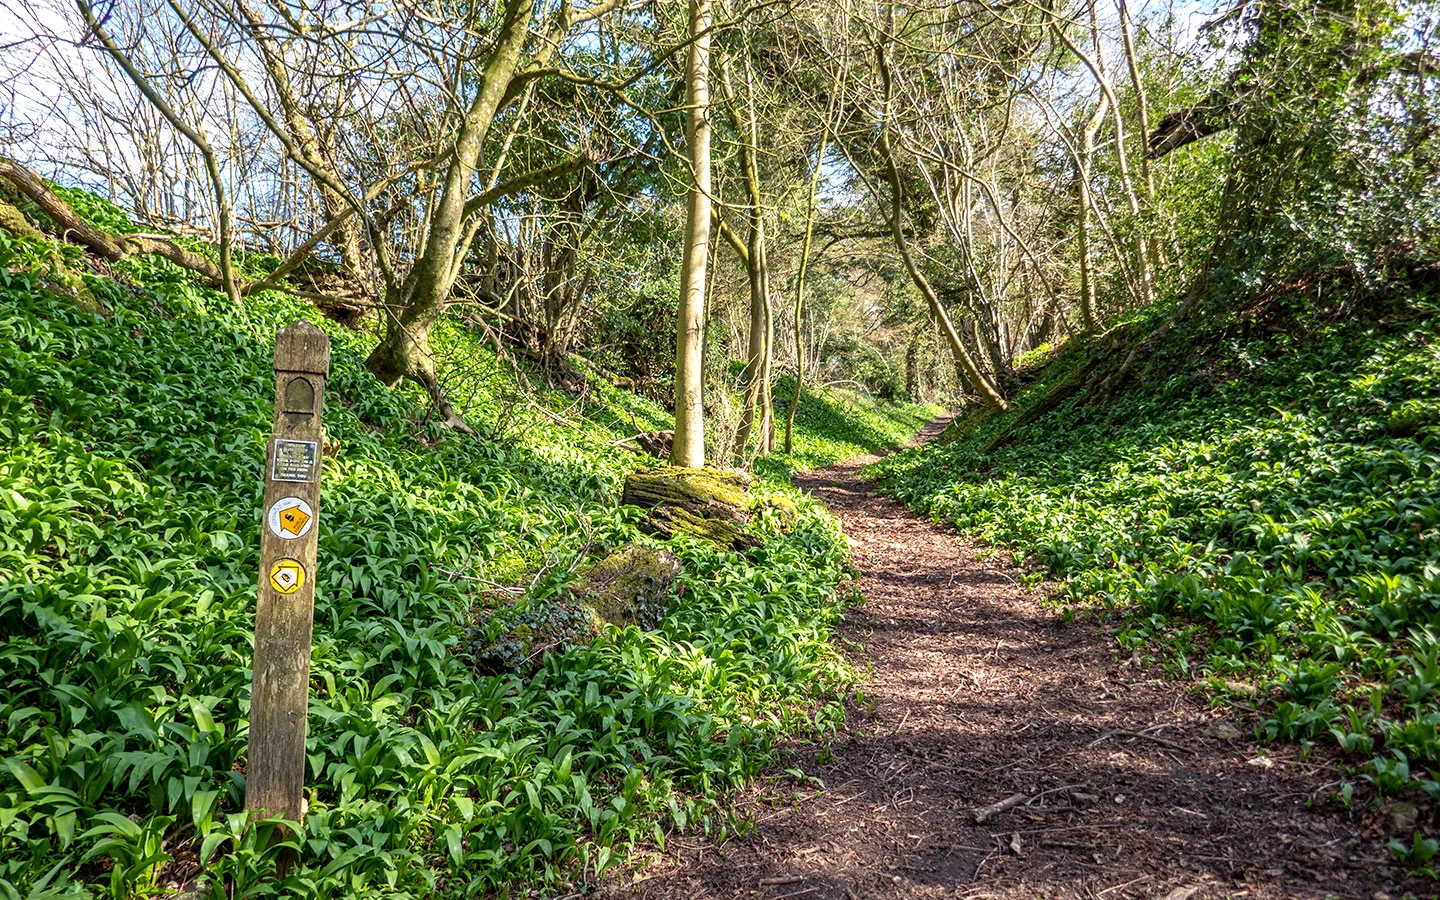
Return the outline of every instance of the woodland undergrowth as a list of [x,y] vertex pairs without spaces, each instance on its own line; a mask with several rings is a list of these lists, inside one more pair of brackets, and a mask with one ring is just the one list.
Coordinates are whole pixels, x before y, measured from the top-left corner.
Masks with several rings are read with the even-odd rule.
[[[243,310],[162,259],[130,258],[101,273],[74,248],[0,233],[0,866],[0,898],[133,897],[200,883],[239,897],[493,896],[596,878],[632,850],[681,830],[734,831],[724,793],[759,770],[778,736],[814,734],[837,725],[852,674],[828,640],[848,566],[837,521],[778,477],[762,478],[758,490],[793,494],[800,524],[745,557],[686,540],[672,545],[684,564],[669,614],[657,631],[609,628],[598,641],[545,656],[534,673],[481,674],[464,628],[504,626],[497,609],[537,614],[566,594],[584,557],[645,538],[617,499],[623,474],[647,461],[615,444],[636,429],[666,426],[663,408],[598,381],[578,400],[508,366],[458,321],[445,321],[436,344],[478,439],[447,432],[427,416],[422,392],[381,388],[361,364],[376,338],[326,321],[310,306],[274,291],[251,297]],[[282,823],[253,819],[242,810],[263,459],[271,421],[273,332],[298,316],[316,321],[332,338],[306,781],[309,811],[298,831],[274,843]],[[815,465],[905,439],[925,410],[853,403],[833,393],[808,399],[798,418],[796,465]],[[82,193],[66,192],[74,205],[112,231],[130,228],[122,212]],[[300,865],[282,881],[271,876],[278,853],[295,850]]]
[[[1243,302],[1224,302],[1175,329],[1107,400],[1099,387],[1125,356],[1130,342],[1074,341],[1039,369],[1038,379],[1004,416],[967,420],[943,441],[886,459],[875,468],[889,491],[905,502],[1013,554],[1034,584],[1047,577],[1061,580],[1054,602],[1071,611],[1101,609],[1122,643],[1203,684],[1219,702],[1255,705],[1259,740],[1330,744],[1351,761],[1350,775],[1333,787],[1346,806],[1362,796],[1440,798],[1440,343],[1440,294],[1433,273],[1422,272],[1405,282],[1362,288],[1336,274]],[[1147,334],[1168,311],[1153,308],[1122,330]],[[1418,833],[1400,855],[1434,857],[1435,842]]]

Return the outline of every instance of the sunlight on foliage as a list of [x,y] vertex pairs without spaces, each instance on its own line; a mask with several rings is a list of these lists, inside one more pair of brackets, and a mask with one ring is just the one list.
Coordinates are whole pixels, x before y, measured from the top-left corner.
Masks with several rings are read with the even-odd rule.
[[[1097,605],[1124,613],[1121,641],[1168,655],[1177,671],[1206,675],[1218,689],[1225,680],[1253,680],[1271,700],[1259,731],[1266,740],[1330,740],[1356,755],[1378,754],[1365,770],[1382,795],[1418,788],[1440,796],[1440,639],[1440,354],[1434,342],[1440,311],[1432,292],[1398,299],[1384,315],[1327,318],[1316,312],[1296,312],[1290,327],[1246,337],[1233,328],[1203,347],[1202,334],[1161,347],[1153,370],[1167,370],[1106,406],[1081,395],[983,450],[1049,388],[1086,363],[1085,348],[1069,348],[1009,416],[993,419],[951,443],[892,457],[877,467],[889,490],[906,502],[977,535],[1063,581],[1062,605]],[[1297,311],[1312,301],[1290,298]]]
[[[685,564],[670,614],[656,632],[609,627],[598,641],[546,657],[532,676],[476,674],[461,639],[466,623],[497,602],[475,578],[524,586],[515,610],[535,610],[565,594],[587,541],[598,551],[640,540],[635,512],[615,505],[622,476],[645,459],[613,448],[636,416],[663,422],[663,409],[603,385],[582,411],[566,396],[518,380],[453,322],[436,342],[475,383],[466,411],[486,440],[451,436],[427,418],[420,393],[382,389],[360,364],[373,339],[322,320],[312,308],[274,293],[254,297],[242,313],[162,260],[130,259],[119,266],[124,282],[84,275],[110,315],[90,315],[45,287],[52,249],[0,237],[0,547],[0,896],[138,896],[198,873],[245,896],[430,896],[592,876],[621,860],[629,847],[693,827],[720,834],[733,827],[719,800],[766,762],[774,738],[836,727],[851,673],[827,639],[842,606],[834,587],[848,570],[837,522],[777,479],[762,488],[797,500],[800,524],[745,558],[691,541],[672,546]],[[327,330],[334,349],[325,423],[335,456],[326,460],[306,778],[309,810],[300,833],[273,845],[276,822],[254,822],[242,810],[262,465],[271,421],[273,330],[303,316]],[[856,447],[837,433],[856,427],[830,400],[802,418],[800,466],[832,461]],[[915,409],[864,410],[865,443],[901,437],[917,421]],[[302,864],[281,883],[267,878],[283,846],[297,848]],[[570,418],[534,407],[532,394]]]

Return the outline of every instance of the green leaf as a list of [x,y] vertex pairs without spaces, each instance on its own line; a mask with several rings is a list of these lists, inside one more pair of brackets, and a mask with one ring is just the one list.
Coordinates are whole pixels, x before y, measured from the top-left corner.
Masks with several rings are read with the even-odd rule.
[[92,827],[81,835],[82,840],[97,836],[108,835],[116,835],[133,841],[139,839],[142,833],[141,827],[122,814],[112,811],[107,811],[96,814],[93,819],[103,823]]
[[459,825],[450,825],[445,832],[445,838],[450,856],[457,866],[462,864],[464,853],[462,842],[462,834]]
[[199,861],[202,866],[207,865],[218,847],[225,842],[230,839],[230,833],[218,829],[205,836],[200,849]]
[[6,761],[7,767],[27,791],[32,793],[44,787],[46,783],[42,777],[30,766],[22,760],[12,758]]
[[428,764],[433,767],[439,765],[441,758],[439,751],[431,740],[425,734],[420,734],[418,738]]
[[209,709],[197,700],[192,700],[191,705],[192,712],[196,722],[197,727],[201,733],[214,733],[219,731]]
[[197,830],[203,830],[202,824],[208,821],[219,792],[214,790],[197,790],[192,797],[191,803],[192,821]]
[[62,849],[68,848],[73,841],[77,817],[76,812],[70,812],[55,817],[52,821],[54,828]]
[[461,795],[452,796],[452,801],[463,820],[468,822],[472,819],[474,811],[474,802],[470,797]]

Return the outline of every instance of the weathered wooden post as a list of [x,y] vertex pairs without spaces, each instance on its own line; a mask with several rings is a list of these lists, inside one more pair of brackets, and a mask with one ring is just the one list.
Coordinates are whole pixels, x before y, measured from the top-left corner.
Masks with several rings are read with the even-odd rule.
[[266,466],[245,801],[246,809],[299,822],[302,818],[306,754],[307,711],[323,441],[321,411],[329,363],[329,340],[315,325],[301,319],[277,332],[274,362],[276,377],[275,417]]

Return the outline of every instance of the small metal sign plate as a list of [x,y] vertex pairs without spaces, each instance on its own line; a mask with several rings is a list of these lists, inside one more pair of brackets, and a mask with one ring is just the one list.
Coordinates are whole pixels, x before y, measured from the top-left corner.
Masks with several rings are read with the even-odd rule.
[[272,479],[278,481],[308,483],[315,481],[315,471],[318,458],[318,443],[313,441],[276,440],[272,471]]

